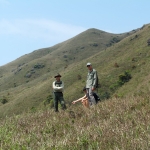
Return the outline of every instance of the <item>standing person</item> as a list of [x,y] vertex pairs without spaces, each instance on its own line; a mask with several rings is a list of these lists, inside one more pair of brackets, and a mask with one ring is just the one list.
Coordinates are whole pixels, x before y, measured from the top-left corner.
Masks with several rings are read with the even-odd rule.
[[54,106],[55,112],[58,112],[58,102],[60,102],[62,109],[66,109],[66,107],[63,96],[64,85],[63,81],[60,80],[61,76],[62,75],[58,74],[54,77],[56,80],[57,81],[54,81],[52,85],[53,89],[54,97]]
[[96,101],[93,95],[93,93],[96,88],[97,78],[98,80],[97,75],[97,71],[94,69],[93,68],[91,63],[89,61],[87,64],[88,72],[86,84],[87,95],[88,97],[90,107],[91,105],[95,105],[96,103]]

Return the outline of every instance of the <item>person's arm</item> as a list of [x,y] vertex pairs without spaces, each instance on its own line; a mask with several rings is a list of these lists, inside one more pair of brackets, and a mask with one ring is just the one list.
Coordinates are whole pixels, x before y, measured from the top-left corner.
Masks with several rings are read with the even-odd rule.
[[88,100],[88,98],[86,97],[82,99],[81,102]]
[[61,87],[57,87],[55,84],[55,81],[54,81],[52,86],[54,90],[59,90],[60,88]]
[[95,90],[96,86],[96,81],[97,83],[96,79],[97,81],[97,71],[95,70],[93,79],[93,83],[92,90]]
[[64,83],[62,82],[63,83],[59,86],[61,87],[57,87],[55,84],[55,80],[53,83],[53,89],[57,91],[63,91],[64,89]]
[[86,95],[84,95],[84,96],[72,102],[72,104],[76,104],[74,103],[81,101],[86,98]]
[[64,89],[64,82],[62,80],[62,83],[59,88],[59,90],[63,91]]

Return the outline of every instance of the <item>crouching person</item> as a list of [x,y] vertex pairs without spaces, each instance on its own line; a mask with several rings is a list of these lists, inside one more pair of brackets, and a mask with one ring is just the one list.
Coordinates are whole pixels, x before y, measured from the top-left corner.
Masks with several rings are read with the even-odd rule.
[[[90,107],[87,93],[86,86],[85,88],[84,86],[83,91],[85,94],[84,96],[72,102],[72,104],[75,104],[77,102],[81,102],[83,105],[84,106],[88,108]],[[93,92],[93,95],[95,99],[96,103],[96,104],[100,101],[100,97],[96,94],[98,93]]]
[[86,88],[84,86],[83,91],[85,94],[84,96],[72,102],[72,104],[75,104],[77,102],[81,102],[83,105],[84,106],[88,108],[89,108],[89,103],[88,98],[86,92]]
[[64,85],[63,81],[60,80],[61,76],[62,75],[58,74],[54,77],[56,80],[57,81],[54,81],[52,85],[54,96],[54,106],[55,112],[58,112],[58,103],[59,101],[63,110],[66,109],[65,101],[64,100],[63,95]]

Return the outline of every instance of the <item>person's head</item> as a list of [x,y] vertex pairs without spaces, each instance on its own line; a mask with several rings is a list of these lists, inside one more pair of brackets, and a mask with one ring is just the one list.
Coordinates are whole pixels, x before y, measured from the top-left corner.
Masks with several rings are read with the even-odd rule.
[[88,70],[92,70],[92,65],[89,61],[86,66],[87,66]]
[[58,74],[53,77],[58,81],[60,81],[61,76],[58,72]]

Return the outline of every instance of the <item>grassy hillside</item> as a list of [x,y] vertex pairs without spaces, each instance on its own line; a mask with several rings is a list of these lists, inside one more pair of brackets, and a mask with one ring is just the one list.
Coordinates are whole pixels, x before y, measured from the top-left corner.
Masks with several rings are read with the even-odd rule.
[[95,29],[90,29],[66,41],[49,48],[48,48],[37,50],[29,54],[27,54],[8,64],[2,67],[0,67],[0,78],[1,76],[0,85],[0,91],[18,86],[34,80],[48,73],[49,73],[53,76],[54,75],[54,71],[58,72],[63,70],[69,66],[69,65],[80,61],[87,58],[96,53],[103,50],[120,41],[127,36],[134,33],[136,31],[132,31],[128,33],[120,34],[114,34]]
[[[140,29],[127,33],[115,35],[116,34],[109,34],[103,31],[92,29],[86,31],[75,37],[53,47],[42,50],[38,50],[30,54],[23,56],[15,61],[5,66],[1,67],[0,90],[1,88],[0,97],[1,101],[0,108],[0,117],[8,115],[17,114],[29,110],[34,110],[39,107],[44,107],[42,102],[47,102],[52,99],[52,90],[51,86],[54,79],[54,75],[58,72],[62,75],[62,79],[65,83],[65,91],[64,96],[68,106],[75,99],[83,95],[82,90],[81,90],[85,84],[87,73],[86,63],[91,62],[94,68],[98,71],[101,87],[98,92],[102,99],[107,99],[111,97],[123,97],[129,95],[143,95],[148,93],[149,89],[149,80],[148,75],[150,56],[149,48],[147,41],[150,37],[150,28],[148,24]],[[132,77],[129,82],[120,83],[119,79],[120,75],[124,76],[125,71],[129,71],[129,75]],[[22,63],[23,65],[15,66]],[[14,68],[15,70],[9,71]],[[138,92],[140,88],[141,92]]]
[[136,149],[146,150],[150,149],[150,125],[149,127],[150,121],[149,117],[150,115],[150,103],[149,101],[150,97],[142,98],[144,97],[139,97],[118,98],[114,98],[107,101],[100,102],[97,106],[90,109],[84,109],[81,105],[76,106],[74,105],[65,111],[60,111],[60,113],[56,113],[49,109],[43,111],[35,112],[30,112],[8,118],[1,121],[0,128],[0,149],[6,149],[17,150],[22,149],[26,150],[29,149],[44,150],[48,149],[53,150],[64,150],[68,149],[75,150],[79,149],[82,150],[88,149],[93,150],[112,150],[116,149],[127,150],[138,150]]

